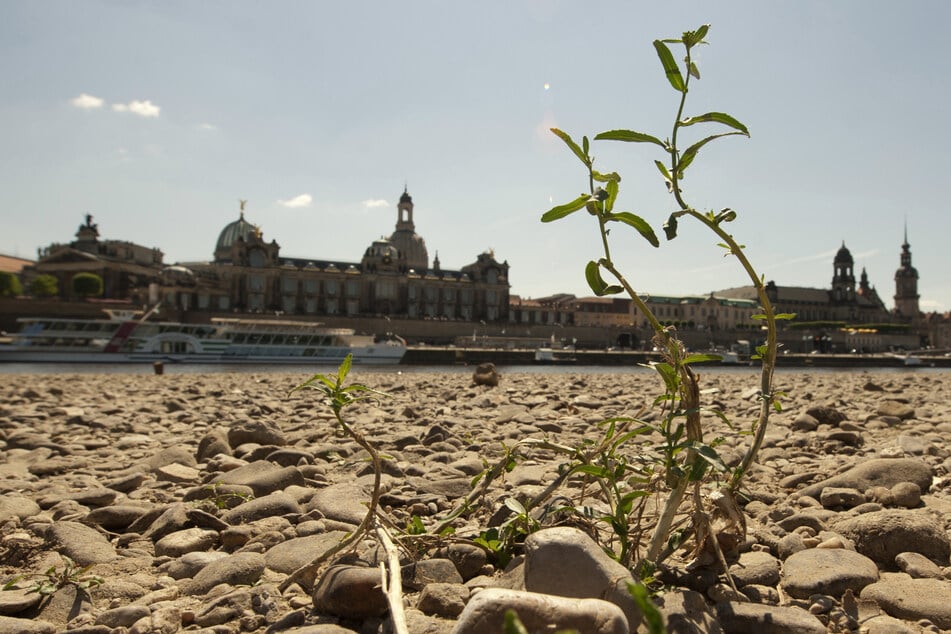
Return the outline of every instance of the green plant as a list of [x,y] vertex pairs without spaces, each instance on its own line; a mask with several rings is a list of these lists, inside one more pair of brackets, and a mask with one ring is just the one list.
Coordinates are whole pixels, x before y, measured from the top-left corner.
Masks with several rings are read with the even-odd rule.
[[17,275],[11,272],[4,271],[0,271],[0,296],[17,296],[22,294],[22,285]]
[[92,273],[79,273],[72,277],[72,289],[75,294],[81,297],[96,297],[102,295],[103,291],[103,281],[100,276]]
[[34,278],[29,284],[30,292],[33,296],[40,297],[52,297],[58,295],[59,291],[57,277],[47,274],[41,274]]
[[208,496],[200,500],[196,500],[196,504],[200,506],[205,506],[215,510],[220,510],[232,508],[235,506],[248,501],[254,498],[253,494],[249,494],[232,491],[221,491],[221,482],[214,482],[203,486],[204,490],[208,492]]
[[352,365],[352,354],[348,354],[339,367],[336,374],[332,376],[317,374],[291,390],[290,394],[306,390],[316,390],[333,413],[336,423],[342,431],[360,445],[370,456],[374,474],[374,483],[367,513],[356,530],[330,549],[293,573],[280,585],[282,591],[319,567],[322,562],[348,547],[367,534],[375,521],[380,498],[382,477],[381,458],[378,452],[366,438],[352,427],[342,416],[343,410],[357,402],[385,394],[358,383],[344,384]]
[[[663,392],[652,403],[661,410],[660,424],[653,427],[663,438],[653,455],[660,459],[653,465],[640,464],[636,469],[617,461],[619,444],[612,448],[613,464],[590,464],[578,469],[597,480],[615,504],[609,519],[617,534],[629,534],[630,525],[627,520],[635,510],[632,501],[648,489],[642,476],[651,476],[653,484],[662,483],[667,491],[666,502],[655,523],[645,559],[654,563],[681,540],[672,527],[689,488],[693,487],[695,551],[712,547],[722,559],[711,517],[703,512],[700,486],[712,468],[726,470],[715,451],[715,443],[705,443],[701,420],[701,389],[692,365],[719,358],[715,355],[688,354],[674,327],[662,323],[614,263],[608,234],[613,226],[625,225],[637,231],[651,246],[660,247],[657,235],[646,220],[630,212],[615,210],[621,178],[616,172],[595,171],[589,138],[584,136],[580,145],[566,132],[553,128],[552,132],[562,140],[587,170],[588,191],[568,203],[554,207],[542,215],[542,222],[557,221],[584,208],[597,221],[604,256],[587,264],[584,274],[592,291],[599,296],[626,293],[654,331],[653,343],[661,353],[662,361],[651,364],[663,382]],[[668,241],[677,237],[680,219],[686,217],[697,221],[716,235],[719,247],[739,262],[757,291],[762,313],[754,317],[765,324],[766,340],[753,357],[761,361],[760,414],[748,433],[754,437],[741,463],[729,474],[728,483],[719,493],[718,506],[711,512],[725,515],[731,529],[746,531],[733,497],[755,458],[767,427],[770,409],[779,409],[778,396],[771,388],[777,348],[776,322],[793,316],[775,314],[762,280],[749,261],[742,246],[726,228],[738,215],[731,209],[702,212],[685,200],[681,182],[703,147],[722,137],[750,135],[745,125],[727,113],[713,112],[685,117],[685,106],[691,80],[699,79],[699,71],[691,52],[704,41],[709,28],[706,24],[695,31],[687,31],[679,38],[653,41],[669,85],[678,93],[678,105],[670,135],[665,139],[638,131],[618,129],[597,134],[593,139],[651,144],[661,148],[665,159],[653,161],[677,205],[662,227]],[[710,124],[719,126],[718,132],[701,138],[684,149],[679,143],[680,136],[689,128]],[[685,54],[681,68],[668,45],[682,45]],[[722,412],[715,412],[721,419],[730,422]],[[614,282],[605,281],[604,273],[608,273]]]
[[64,565],[62,569],[52,566],[47,569],[35,582],[29,589],[29,592],[35,592],[45,596],[53,594],[60,589],[71,584],[84,589],[100,585],[105,581],[98,575],[88,574],[93,565],[77,566],[69,557],[62,555]]

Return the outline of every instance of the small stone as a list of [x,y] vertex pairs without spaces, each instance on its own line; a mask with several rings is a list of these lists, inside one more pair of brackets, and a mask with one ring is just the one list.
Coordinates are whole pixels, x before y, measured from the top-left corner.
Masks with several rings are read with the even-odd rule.
[[915,552],[904,552],[897,555],[895,562],[899,569],[908,574],[913,578],[930,578],[941,579],[943,575],[941,568],[936,564],[925,556]]
[[890,491],[895,505],[904,508],[915,508],[919,506],[921,502],[921,490],[918,484],[911,482],[901,482],[893,486]]

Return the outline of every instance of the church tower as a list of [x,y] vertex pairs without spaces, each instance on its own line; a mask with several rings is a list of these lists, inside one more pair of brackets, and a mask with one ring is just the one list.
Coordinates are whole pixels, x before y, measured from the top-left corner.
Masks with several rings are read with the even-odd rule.
[[842,246],[835,256],[834,263],[834,276],[832,282],[832,298],[834,303],[854,302],[855,298],[855,277],[853,271],[854,261],[849,250],[846,247],[843,240]]
[[394,233],[389,237],[389,241],[398,251],[398,264],[401,271],[406,272],[412,270],[422,275],[429,267],[428,253],[423,238],[416,233],[413,218],[414,203],[405,187],[397,205],[398,217]]
[[917,271],[912,265],[910,246],[907,239],[907,227],[906,227],[899,268],[895,273],[896,293],[894,297],[895,303],[895,311],[898,316],[907,319],[913,319],[919,316],[919,296],[917,287],[919,276]]

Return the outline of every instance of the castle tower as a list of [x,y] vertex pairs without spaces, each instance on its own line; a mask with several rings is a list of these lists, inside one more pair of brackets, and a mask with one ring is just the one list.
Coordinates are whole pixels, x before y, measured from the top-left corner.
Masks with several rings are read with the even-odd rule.
[[832,295],[833,301],[837,303],[846,302],[853,302],[855,299],[855,277],[853,271],[854,261],[849,250],[846,247],[843,240],[842,246],[835,256],[834,263],[834,274],[832,282]]
[[912,265],[910,246],[907,239],[907,228],[906,226],[900,261],[900,266],[895,274],[896,292],[894,297],[896,314],[900,317],[907,319],[916,318],[919,314],[919,296],[917,288],[919,276],[918,272]]

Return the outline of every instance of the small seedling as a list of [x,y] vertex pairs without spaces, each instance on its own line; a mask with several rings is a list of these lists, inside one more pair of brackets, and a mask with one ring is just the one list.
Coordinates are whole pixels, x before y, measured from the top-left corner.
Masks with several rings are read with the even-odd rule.
[[60,589],[69,585],[73,585],[82,589],[86,589],[104,584],[104,579],[98,575],[88,574],[93,565],[77,566],[71,558],[61,555],[65,565],[61,569],[51,565],[34,583],[28,590],[44,596],[52,595]]

